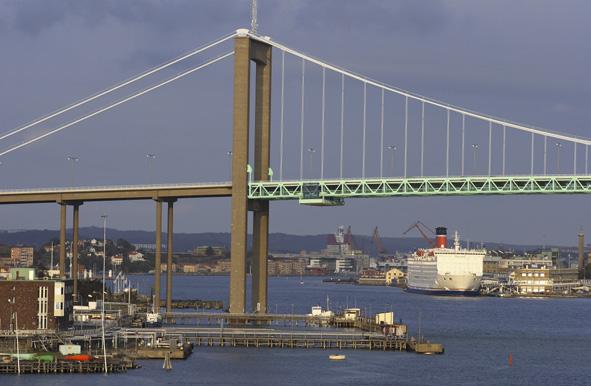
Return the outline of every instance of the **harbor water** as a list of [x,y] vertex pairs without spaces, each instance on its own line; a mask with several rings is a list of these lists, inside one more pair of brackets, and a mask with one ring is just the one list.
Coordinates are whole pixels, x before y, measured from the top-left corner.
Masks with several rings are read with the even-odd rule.
[[[158,385],[162,384],[189,385],[193,384],[212,385],[240,384],[245,385],[296,385],[307,384],[340,385],[591,385],[589,366],[591,350],[591,299],[563,298],[503,298],[473,297],[469,298],[439,297],[406,293],[397,288],[325,283],[319,278],[304,277],[302,285],[299,277],[270,278],[269,289],[269,307],[271,312],[290,313],[308,313],[312,305],[319,304],[325,307],[328,299],[331,308],[351,307],[356,306],[368,313],[394,310],[396,318],[409,325],[410,333],[445,345],[445,355],[425,356],[402,352],[343,351],[347,356],[346,361],[331,361],[327,358],[333,351],[294,349],[218,348],[197,348],[187,361],[174,361],[172,371],[162,370],[162,361],[141,361],[142,369],[111,375],[46,375],[2,376],[2,385],[60,385],[66,382],[74,382],[78,385]],[[228,276],[175,276],[174,281],[174,298],[222,300],[227,304],[229,281]],[[152,278],[148,276],[133,276],[131,281],[140,283],[142,291],[148,291]],[[508,363],[512,355],[512,367]]]

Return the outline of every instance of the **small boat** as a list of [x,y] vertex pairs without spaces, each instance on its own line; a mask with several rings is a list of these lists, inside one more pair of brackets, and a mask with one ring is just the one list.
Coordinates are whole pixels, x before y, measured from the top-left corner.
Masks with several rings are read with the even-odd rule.
[[346,359],[346,356],[343,354],[331,354],[330,356],[329,354],[329,359],[332,360],[337,361],[341,361]]
[[68,355],[64,356],[64,360],[68,361],[72,361],[87,362],[93,360],[94,358],[93,356],[86,354],[77,354],[75,355]]
[[18,354],[10,354],[10,356],[14,359],[19,359],[22,361],[31,361],[35,359],[36,354],[34,353],[22,353]]
[[42,362],[53,362],[54,360],[54,354],[52,353],[39,353],[41,354],[37,354],[35,358],[36,359]]

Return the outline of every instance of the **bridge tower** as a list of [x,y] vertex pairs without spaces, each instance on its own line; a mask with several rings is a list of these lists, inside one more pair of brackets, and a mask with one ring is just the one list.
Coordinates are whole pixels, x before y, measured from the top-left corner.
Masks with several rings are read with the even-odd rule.
[[250,61],[254,62],[256,66],[255,90],[254,179],[264,181],[269,179],[270,145],[271,89],[272,45],[251,38],[247,29],[239,29],[235,38],[234,62],[233,132],[232,147],[231,258],[230,313],[244,313],[246,304],[246,270],[248,210],[253,210],[252,304],[255,311],[262,313],[267,312],[267,261],[268,249],[269,205],[268,201],[248,201],[249,122],[250,100]]

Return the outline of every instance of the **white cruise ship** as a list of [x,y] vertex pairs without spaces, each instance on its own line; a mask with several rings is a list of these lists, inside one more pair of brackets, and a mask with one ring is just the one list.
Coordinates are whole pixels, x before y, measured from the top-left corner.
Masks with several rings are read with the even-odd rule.
[[436,247],[429,249],[420,249],[408,258],[407,285],[407,291],[411,292],[436,295],[453,295],[474,296],[479,294],[481,278],[483,273],[483,261],[486,251],[482,249],[478,250],[461,248],[457,232],[455,234],[454,244],[453,248],[447,248],[447,229],[439,226],[436,230]]

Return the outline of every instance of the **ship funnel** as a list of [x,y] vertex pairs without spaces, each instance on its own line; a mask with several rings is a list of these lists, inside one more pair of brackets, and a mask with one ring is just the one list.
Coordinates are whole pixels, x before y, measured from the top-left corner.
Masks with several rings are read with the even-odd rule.
[[439,248],[446,248],[447,246],[447,228],[445,227],[437,227],[436,230],[436,247]]

